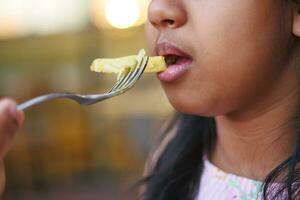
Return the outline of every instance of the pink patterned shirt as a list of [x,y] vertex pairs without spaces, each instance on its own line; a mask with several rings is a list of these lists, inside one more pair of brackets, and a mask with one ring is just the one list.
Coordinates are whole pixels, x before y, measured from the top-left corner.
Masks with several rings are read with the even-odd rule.
[[204,169],[202,174],[200,186],[200,190],[198,196],[196,200],[260,200],[261,188],[262,182],[249,179],[249,178],[242,177],[232,174],[227,173],[221,170],[215,166],[206,159],[204,159]]

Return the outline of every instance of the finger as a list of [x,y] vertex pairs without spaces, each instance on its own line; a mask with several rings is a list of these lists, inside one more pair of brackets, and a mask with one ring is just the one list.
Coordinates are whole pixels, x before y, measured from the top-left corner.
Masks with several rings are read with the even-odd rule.
[[10,108],[11,104],[9,101],[5,100],[1,101],[0,102],[0,137],[9,133],[14,132],[14,130],[16,130],[18,126],[18,122],[17,122],[15,117],[11,116],[10,112]]
[[24,119],[24,115],[23,112],[18,111],[16,107],[16,103],[12,100],[8,99],[5,99],[0,101],[0,159],[3,159],[6,153],[11,146],[12,142],[17,130],[22,124]]
[[14,101],[10,99],[5,99],[0,101],[0,116],[2,119],[2,121],[6,121],[8,123],[9,123],[8,121],[12,121],[18,126],[16,127],[21,127],[24,121],[24,112],[17,109],[17,105],[16,105],[15,101]]

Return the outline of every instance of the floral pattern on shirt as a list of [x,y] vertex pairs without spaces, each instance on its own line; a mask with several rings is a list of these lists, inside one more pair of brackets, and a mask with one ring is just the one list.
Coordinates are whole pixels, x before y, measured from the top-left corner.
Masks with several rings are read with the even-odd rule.
[[261,200],[261,190],[262,182],[242,177],[222,171],[207,160],[205,160],[203,174],[202,173],[200,188],[198,196],[195,200],[255,200]]

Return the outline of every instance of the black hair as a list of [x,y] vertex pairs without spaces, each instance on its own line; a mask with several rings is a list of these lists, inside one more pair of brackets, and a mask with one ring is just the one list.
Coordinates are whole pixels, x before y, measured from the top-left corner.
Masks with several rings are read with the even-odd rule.
[[178,128],[175,136],[168,144],[160,156],[150,174],[146,183],[146,189],[143,195],[143,200],[161,200],[194,199],[196,195],[203,167],[203,163],[202,156],[206,149],[211,149],[216,138],[215,123],[213,118],[207,118],[185,114],[178,113],[172,124],[177,124]]

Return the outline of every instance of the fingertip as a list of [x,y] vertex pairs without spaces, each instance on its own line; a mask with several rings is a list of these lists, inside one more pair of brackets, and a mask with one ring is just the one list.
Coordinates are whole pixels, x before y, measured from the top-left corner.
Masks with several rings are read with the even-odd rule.
[[0,108],[4,109],[3,108],[5,109],[8,105],[9,106],[11,104],[15,103],[12,99],[6,98],[2,99],[0,101]]
[[17,123],[18,127],[22,126],[25,117],[24,112],[17,109],[17,105],[15,101],[11,99],[7,98],[6,98],[0,101],[0,108],[4,109],[11,118]]
[[0,113],[6,114],[7,116],[7,114],[10,115],[10,111],[9,111],[11,106],[14,106],[14,101],[10,99],[6,98],[1,100],[0,101]]
[[21,127],[24,121],[24,112],[17,109],[17,105],[15,101],[11,101],[9,107],[9,112],[11,116],[17,123],[18,127]]

